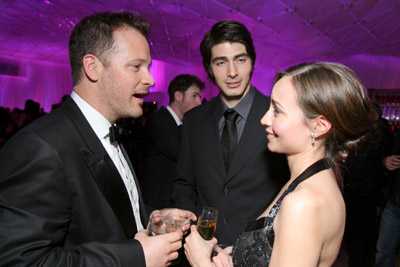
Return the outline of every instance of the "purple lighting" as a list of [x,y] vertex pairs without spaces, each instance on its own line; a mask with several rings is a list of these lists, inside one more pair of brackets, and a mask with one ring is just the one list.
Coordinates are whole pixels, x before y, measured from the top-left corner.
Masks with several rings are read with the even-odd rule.
[[68,43],[71,30],[81,18],[94,12],[115,10],[136,11],[150,20],[151,26],[149,40],[153,62],[151,72],[155,80],[155,86],[151,88],[146,101],[156,100],[163,105],[168,105],[167,87],[171,79],[178,74],[187,73],[197,75],[207,83],[203,94],[208,100],[219,92],[208,80],[202,64],[199,46],[204,35],[214,23],[222,19],[235,19],[245,24],[251,31],[257,54],[257,58],[252,83],[265,94],[270,94],[273,78],[276,72],[300,62],[325,60],[342,62],[352,68],[361,78],[367,88],[400,88],[400,10],[398,1],[372,0],[346,1],[330,1],[316,0],[298,1],[274,0],[227,1],[223,0],[181,1],[159,0],[155,1],[125,0],[73,0],[69,1],[53,0],[42,1],[4,1],[0,18],[0,66],[10,64],[18,67],[18,75],[11,75],[5,71],[0,74],[0,105],[7,107],[23,107],[25,100],[30,98],[41,103],[45,110],[49,111],[52,104],[59,102],[63,94],[68,94],[72,91],[68,55]]

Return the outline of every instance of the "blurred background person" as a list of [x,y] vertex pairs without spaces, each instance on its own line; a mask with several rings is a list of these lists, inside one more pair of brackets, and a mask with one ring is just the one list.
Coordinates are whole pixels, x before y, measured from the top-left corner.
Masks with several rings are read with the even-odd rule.
[[385,204],[382,212],[380,216],[379,235],[378,234],[377,250],[375,258],[375,267],[392,267],[396,265],[396,260],[397,250],[400,244],[400,134],[398,133],[396,137],[393,149],[391,155],[384,158],[383,163],[388,172],[389,184],[388,191],[385,200]]
[[143,151],[143,195],[145,203],[155,208],[159,209],[173,206],[172,194],[173,182],[180,142],[182,121],[185,112],[201,104],[201,92],[204,88],[204,84],[198,77],[188,74],[182,74],[175,77],[169,84],[168,91],[170,101],[168,107],[162,107],[157,111],[150,115],[145,124],[145,141]]

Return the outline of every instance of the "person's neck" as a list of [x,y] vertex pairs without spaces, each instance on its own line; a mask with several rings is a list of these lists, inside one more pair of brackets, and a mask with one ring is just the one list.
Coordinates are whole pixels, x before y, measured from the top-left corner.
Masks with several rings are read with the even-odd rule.
[[96,88],[93,84],[81,83],[80,84],[74,87],[74,89],[75,93],[79,95],[80,99],[81,98],[88,104],[97,111],[103,116],[112,124],[116,123],[117,118],[115,118],[109,115],[106,108],[106,105],[103,104],[100,98],[97,97]]
[[299,175],[306,169],[314,163],[321,159],[325,158],[325,153],[326,152],[321,149],[317,151],[310,150],[300,154],[292,155],[286,155],[290,172],[290,180],[296,179],[295,178]]
[[225,105],[229,108],[233,108],[247,95],[250,90],[250,84],[248,84],[248,86],[245,90],[242,95],[236,96],[228,96],[223,93],[222,91],[222,89],[220,94],[223,101]]
[[178,104],[175,102],[174,102],[169,105],[170,107],[182,122],[183,119],[183,115],[184,115],[180,110]]

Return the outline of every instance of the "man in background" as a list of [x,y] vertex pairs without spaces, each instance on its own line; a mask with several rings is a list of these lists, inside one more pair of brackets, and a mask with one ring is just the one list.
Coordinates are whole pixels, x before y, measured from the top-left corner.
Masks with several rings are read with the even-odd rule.
[[[116,120],[127,117],[136,118],[142,116],[142,97],[148,93],[148,88],[155,83],[149,72],[151,62],[150,49],[147,39],[149,23],[138,15],[123,12],[119,13],[105,12],[83,18],[75,27],[70,38],[69,51],[73,82],[73,91],[70,97],[53,112],[30,123],[7,142],[0,152],[0,266],[84,266],[88,267],[111,266],[165,266],[178,257],[178,250],[182,245],[182,231],[151,237],[142,229],[147,226],[148,216],[138,188],[136,176],[125,151],[118,141],[119,130],[114,125]],[[181,211],[189,217],[192,213]]]
[[193,108],[201,104],[201,92],[204,88],[204,84],[198,77],[188,74],[182,74],[175,77],[169,84],[168,91],[170,101],[167,107],[162,107],[148,118],[145,125],[145,141],[143,161],[143,195],[145,203],[157,209],[165,208],[173,206],[172,195],[172,186],[181,136],[181,127],[184,113]]
[[220,94],[206,103],[187,112],[184,117],[183,132],[176,170],[173,197],[177,207],[184,208],[200,214],[202,207],[209,206],[216,208],[219,212],[216,237],[221,244],[232,245],[244,228],[246,221],[254,220],[268,207],[288,177],[286,159],[281,155],[268,152],[265,128],[261,125],[260,120],[269,108],[270,100],[249,83],[254,69],[256,56],[255,51],[250,33],[244,25],[236,21],[226,20],[215,24],[210,31],[205,34],[200,46],[204,66],[210,80],[218,86]]

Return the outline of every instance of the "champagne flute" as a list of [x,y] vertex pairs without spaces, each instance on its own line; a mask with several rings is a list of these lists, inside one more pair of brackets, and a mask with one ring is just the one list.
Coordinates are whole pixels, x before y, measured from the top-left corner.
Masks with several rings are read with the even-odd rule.
[[197,224],[197,229],[202,238],[206,240],[211,240],[214,236],[216,229],[218,214],[218,210],[212,207],[204,207],[200,216],[199,217]]

